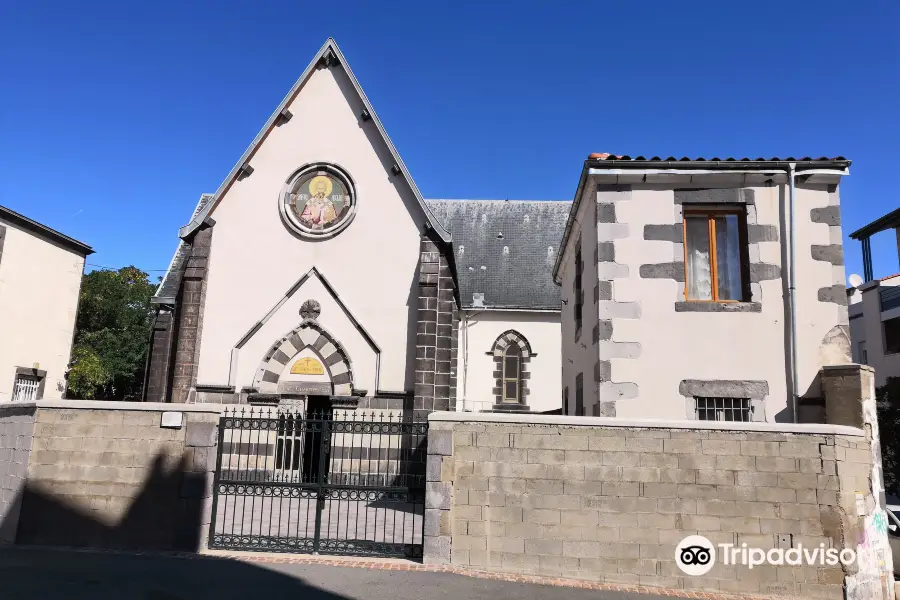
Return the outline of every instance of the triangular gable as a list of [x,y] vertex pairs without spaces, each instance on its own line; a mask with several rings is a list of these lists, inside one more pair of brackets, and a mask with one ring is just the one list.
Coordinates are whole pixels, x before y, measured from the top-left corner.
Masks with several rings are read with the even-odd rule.
[[307,273],[303,275],[269,311],[260,321],[253,325],[241,339],[233,346],[239,349],[243,347],[252,336],[296,293],[311,276],[316,277],[347,318],[364,339],[369,346],[376,354],[380,354],[381,350],[370,334],[350,310],[337,293],[331,284],[316,267],[312,267]]
[[213,196],[212,201],[208,202],[204,208],[195,215],[189,223],[180,229],[179,236],[183,239],[188,237],[198,228],[228,190],[254,155],[258,148],[277,124],[283,113],[323,59],[336,61],[337,66],[343,68],[392,157],[425,214],[429,224],[444,242],[450,242],[450,234],[431,212],[378,117],[334,39],[329,37],[288,93],[270,117]]

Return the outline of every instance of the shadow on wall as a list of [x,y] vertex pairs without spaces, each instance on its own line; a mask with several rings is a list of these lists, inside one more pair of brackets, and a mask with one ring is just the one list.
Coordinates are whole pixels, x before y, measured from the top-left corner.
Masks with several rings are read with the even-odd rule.
[[[174,469],[166,469],[164,455],[157,455],[150,474],[118,523],[110,525],[102,521],[103,508],[92,509],[82,506],[92,501],[100,502],[99,497],[81,497],[76,503],[61,494],[55,495],[39,484],[28,483],[18,497],[21,509],[15,543],[41,545],[46,547],[0,545],[0,576],[2,596],[22,600],[59,598],[64,584],[66,598],[100,600],[135,598],[143,600],[221,600],[227,598],[251,598],[259,594],[284,593],[308,600],[343,600],[347,598],[311,586],[299,579],[265,568],[223,557],[155,554],[140,555],[75,550],[71,547],[129,550],[181,550],[195,552],[200,548],[203,490],[207,489],[207,474],[189,472],[184,457]],[[13,515],[0,524],[0,533],[11,533],[16,525]],[[107,498],[116,498],[113,492]]]
[[416,443],[411,436],[404,436],[401,445],[403,453],[399,463],[398,473],[391,479],[389,485],[398,490],[406,490],[391,499],[386,496],[367,504],[369,508],[380,508],[412,514],[420,515],[424,520],[425,501],[427,446],[427,437],[423,437]]
[[[20,509],[17,524],[13,515],[0,524],[0,539],[11,539],[14,530],[17,544],[135,550],[180,550],[194,552],[199,551],[204,496],[211,489],[208,474],[189,472],[186,457],[182,457],[174,469],[167,470],[165,456],[160,454],[155,457],[148,476],[137,493],[129,492],[129,485],[120,483],[92,484],[89,490],[105,494],[96,496],[84,495],[85,487],[78,491],[77,501],[63,494],[54,494],[49,486],[34,482],[27,482],[17,498]],[[126,503],[130,503],[118,523],[104,522],[104,516],[118,512],[112,504],[118,501]],[[65,485],[82,486],[77,481]]]

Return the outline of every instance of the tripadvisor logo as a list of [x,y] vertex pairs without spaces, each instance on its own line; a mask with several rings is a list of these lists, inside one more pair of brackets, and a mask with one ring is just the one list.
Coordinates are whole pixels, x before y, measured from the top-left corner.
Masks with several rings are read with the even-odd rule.
[[675,554],[676,565],[687,575],[696,576],[704,575],[710,571],[715,563],[716,551],[714,546],[707,538],[697,535],[685,537],[676,547]]
[[778,548],[766,549],[748,547],[747,543],[739,546],[732,544],[719,544],[718,548],[703,536],[693,535],[685,538],[676,546],[675,555],[676,564],[686,575],[699,576],[708,573],[716,563],[717,555],[723,565],[742,565],[752,569],[759,565],[794,566],[804,565],[821,566],[852,565],[856,560],[856,552],[851,549],[826,548],[824,544],[811,548],[800,546],[787,549]]

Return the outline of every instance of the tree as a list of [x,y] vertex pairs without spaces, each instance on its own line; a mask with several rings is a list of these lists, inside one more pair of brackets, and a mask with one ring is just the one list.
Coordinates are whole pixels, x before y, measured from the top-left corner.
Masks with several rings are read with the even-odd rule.
[[72,364],[68,377],[68,396],[81,399],[140,400],[141,396],[152,321],[151,299],[155,288],[148,279],[148,274],[130,265],[116,271],[106,270],[87,273],[83,279],[72,356]]
[[900,489],[900,378],[889,377],[885,385],[876,390],[876,397],[882,455],[882,462],[886,491],[897,493]]

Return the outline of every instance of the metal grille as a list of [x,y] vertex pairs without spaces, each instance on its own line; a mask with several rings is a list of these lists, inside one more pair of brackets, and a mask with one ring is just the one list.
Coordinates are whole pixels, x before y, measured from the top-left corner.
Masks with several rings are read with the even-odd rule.
[[18,375],[15,380],[13,394],[13,401],[24,401],[28,402],[37,400],[37,393],[40,383],[40,379],[36,377],[23,375]]
[[696,417],[698,420],[717,421],[728,421],[749,422],[751,419],[752,411],[749,398],[700,397],[695,397],[696,403]]
[[426,446],[428,422],[414,422],[392,412],[321,411],[306,414],[256,408],[229,411],[220,419],[218,453],[209,546],[222,549],[421,558],[423,550]]

